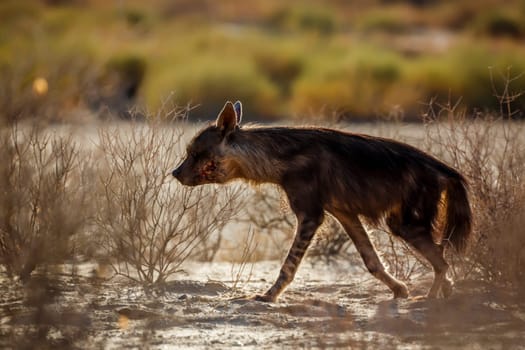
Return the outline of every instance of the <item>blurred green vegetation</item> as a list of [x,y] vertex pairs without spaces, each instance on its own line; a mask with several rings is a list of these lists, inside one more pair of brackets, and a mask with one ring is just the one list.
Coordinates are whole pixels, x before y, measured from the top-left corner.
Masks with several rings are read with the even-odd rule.
[[[196,119],[212,119],[227,98],[243,100],[247,117],[260,120],[291,117],[366,119],[394,115],[413,120],[418,119],[430,101],[451,102],[459,101],[467,109],[499,109],[500,100],[496,97],[506,89],[515,94],[525,91],[525,46],[525,0],[429,1],[292,1],[186,0],[119,1],[85,0],[68,1],[50,0],[3,0],[0,5],[0,105],[4,106],[3,119],[25,115],[60,119],[69,109],[86,108],[97,111],[106,106],[118,112],[137,105],[154,110],[170,97],[179,105],[193,105],[190,116]],[[40,76],[49,82],[49,90],[43,97],[31,92],[32,82]],[[523,110],[525,103],[523,97],[513,101],[513,108]]]

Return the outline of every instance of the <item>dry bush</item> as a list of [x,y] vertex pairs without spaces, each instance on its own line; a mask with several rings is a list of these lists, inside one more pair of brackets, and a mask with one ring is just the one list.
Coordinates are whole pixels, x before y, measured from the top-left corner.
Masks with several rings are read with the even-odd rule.
[[253,193],[249,193],[247,202],[245,207],[245,211],[239,219],[239,221],[249,225],[254,229],[258,236],[258,250],[256,253],[261,256],[261,260],[268,259],[277,259],[283,256],[287,251],[292,240],[296,221],[292,213],[289,209],[285,194],[278,187],[271,185],[259,185],[252,189]]
[[389,271],[391,273],[397,278],[404,280],[410,280],[411,278],[431,271],[431,267],[427,260],[422,257],[411,247],[403,240],[381,230],[377,230],[372,233],[372,241],[378,248],[378,252]]
[[255,260],[254,259],[254,254],[257,249],[258,243],[255,238],[253,231],[250,231],[247,236],[242,245],[241,255],[238,257],[239,261],[231,261],[231,278],[230,295],[233,297],[239,296],[239,291],[242,289],[240,284],[246,284],[250,282],[252,278]]
[[2,195],[0,202],[0,263],[4,265],[9,276],[18,276],[25,280],[36,267],[52,263],[60,263],[74,255],[75,245],[74,239],[82,230],[86,222],[89,211],[88,198],[86,188],[87,179],[83,171],[87,163],[81,163],[79,155],[79,149],[70,136],[61,136],[37,126],[20,126],[12,124],[0,131],[0,151],[2,162],[0,166],[0,191]]
[[[480,276],[489,281],[514,285],[523,283],[525,267],[525,233],[523,229],[523,214],[525,210],[525,138],[525,129],[523,123],[513,122],[504,118],[485,115],[473,120],[465,118],[462,114],[447,108],[441,110],[441,114],[448,114],[448,122],[437,122],[428,124],[427,146],[434,153],[456,168],[467,177],[470,188],[470,199],[474,217],[474,236],[468,256],[461,269],[455,272],[460,272],[465,276]],[[440,114],[434,114],[434,120],[441,118]]]
[[202,256],[207,247],[207,239],[214,233],[220,232],[236,211],[238,191],[233,187],[200,186],[196,187],[184,187],[171,177],[171,171],[178,162],[182,145],[183,127],[179,124],[174,128],[152,121],[146,124],[131,123],[126,130],[116,127],[101,128],[99,134],[101,155],[98,178],[96,228],[100,236],[104,254],[109,257],[109,262],[115,273],[144,284],[161,284],[173,275],[181,271],[181,264],[192,255]]
[[329,263],[336,261],[338,256],[342,256],[349,259],[354,260],[355,255],[355,251],[351,249],[353,245],[349,237],[337,220],[331,216],[327,215],[322,225],[318,230],[308,254],[314,261],[320,260]]

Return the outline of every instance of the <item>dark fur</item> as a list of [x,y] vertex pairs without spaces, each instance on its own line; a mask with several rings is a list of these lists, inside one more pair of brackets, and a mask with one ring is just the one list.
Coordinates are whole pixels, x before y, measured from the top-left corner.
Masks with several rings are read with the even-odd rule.
[[[452,284],[446,277],[448,266],[443,256],[443,241],[449,242],[460,253],[466,249],[471,229],[471,212],[467,196],[466,181],[457,171],[431,156],[409,145],[392,140],[322,128],[257,127],[240,128],[241,104],[228,102],[218,117],[216,124],[203,129],[188,146],[188,157],[172,174],[185,185],[197,185],[208,183],[224,183],[238,178],[258,183],[268,182],[280,185],[287,194],[290,206],[297,217],[297,230],[295,239],[277,280],[267,293],[255,299],[273,302],[291,281],[303,256],[326,212],[338,219],[356,246],[370,272],[390,287],[396,297],[408,297],[408,291],[405,285],[387,273],[359,219],[365,220],[371,224],[377,224],[384,219],[393,234],[407,241],[432,264],[436,276],[428,295],[435,298],[440,292],[446,297],[452,291]],[[434,232],[437,226],[442,227],[442,232]]]

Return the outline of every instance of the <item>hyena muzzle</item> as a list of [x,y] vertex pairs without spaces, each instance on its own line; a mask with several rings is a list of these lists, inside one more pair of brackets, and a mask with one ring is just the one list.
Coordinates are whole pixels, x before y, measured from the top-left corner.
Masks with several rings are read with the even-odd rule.
[[452,283],[446,275],[449,266],[444,258],[444,248],[448,244],[460,253],[465,252],[471,231],[471,211],[468,199],[466,181],[457,171],[431,156],[409,145],[392,140],[322,128],[262,127],[240,127],[242,112],[241,102],[234,103],[227,102],[214,123],[200,131],[189,144],[186,158],[172,174],[184,185],[193,186],[211,183],[225,183],[239,178],[254,183],[268,182],[281,186],[297,219],[295,238],[276,281],[265,294],[256,296],[255,300],[273,302],[292,280],[303,257],[317,229],[328,212],[338,220],[354,243],[368,270],[391,289],[395,298],[406,298],[409,294],[406,285],[387,272],[361,222],[373,225],[385,223],[391,233],[407,242],[433,266],[434,280],[427,296],[433,298],[440,296],[446,297],[452,292]]

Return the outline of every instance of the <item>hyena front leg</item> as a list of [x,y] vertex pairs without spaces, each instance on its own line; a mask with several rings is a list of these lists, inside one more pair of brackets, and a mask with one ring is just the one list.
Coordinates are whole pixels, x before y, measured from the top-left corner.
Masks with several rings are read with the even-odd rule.
[[278,279],[264,295],[258,295],[254,297],[255,301],[274,302],[283,291],[292,281],[300,263],[317,229],[322,222],[324,216],[306,216],[302,213],[297,215],[297,228],[293,244],[289,251],[287,256],[281,268]]

